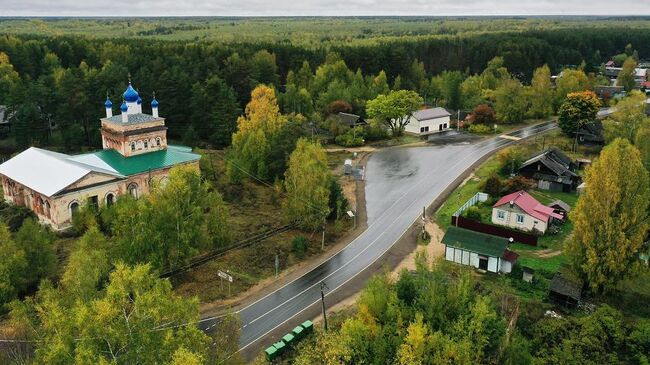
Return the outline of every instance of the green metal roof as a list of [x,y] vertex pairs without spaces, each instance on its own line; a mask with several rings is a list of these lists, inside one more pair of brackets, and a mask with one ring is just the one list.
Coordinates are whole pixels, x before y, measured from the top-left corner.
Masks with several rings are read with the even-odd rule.
[[184,148],[178,148],[175,146],[170,146],[165,150],[155,151],[128,157],[124,157],[118,152],[112,149],[102,150],[91,154],[99,158],[119,173],[123,175],[133,175],[186,163],[199,160],[201,156],[195,153],[189,152]]
[[460,228],[454,226],[450,226],[442,239],[442,243],[448,246],[492,257],[502,257],[508,246],[508,240],[504,238]]

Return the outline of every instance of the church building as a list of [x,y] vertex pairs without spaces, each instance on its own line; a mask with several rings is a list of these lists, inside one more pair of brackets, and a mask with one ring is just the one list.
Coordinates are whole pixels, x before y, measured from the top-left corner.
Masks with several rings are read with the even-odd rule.
[[105,103],[106,117],[101,119],[101,131],[103,150],[79,155],[68,155],[33,147],[26,150],[0,165],[0,181],[7,202],[28,207],[36,214],[41,222],[51,225],[55,230],[62,230],[71,226],[73,214],[83,205],[89,204],[96,207],[113,204],[120,195],[129,194],[137,198],[148,193],[152,182],[164,184],[170,169],[175,166],[188,165],[198,169],[200,155],[192,153],[190,147],[168,145],[165,121],[158,113],[158,102],[154,96],[151,102],[152,114],[142,113],[142,98],[129,82],[120,107],[121,114],[113,115],[111,101],[107,98]]

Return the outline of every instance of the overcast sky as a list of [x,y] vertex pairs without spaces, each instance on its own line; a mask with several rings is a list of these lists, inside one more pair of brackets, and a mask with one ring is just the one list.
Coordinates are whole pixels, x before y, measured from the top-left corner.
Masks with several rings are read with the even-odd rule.
[[610,15],[650,15],[650,0],[449,0],[161,0],[157,1],[141,0],[0,0],[0,16],[192,16],[267,16],[280,15],[285,16],[318,15],[322,16],[371,15]]

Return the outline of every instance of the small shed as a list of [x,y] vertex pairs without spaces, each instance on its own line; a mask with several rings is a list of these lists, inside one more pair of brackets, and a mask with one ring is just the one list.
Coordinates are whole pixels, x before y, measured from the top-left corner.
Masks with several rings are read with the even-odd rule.
[[549,288],[549,297],[550,301],[558,305],[569,307],[576,307],[579,303],[581,299],[581,295],[582,283],[577,280],[569,278],[558,272],[556,273],[551,282]]
[[508,249],[508,239],[483,233],[473,231],[453,226],[449,227],[442,240],[445,245],[445,257],[447,261],[452,261],[459,264],[472,266],[478,269],[496,273],[510,273],[518,257],[518,255]]
[[548,206],[552,208],[554,212],[561,215],[566,219],[568,214],[571,210],[571,206],[565,202],[561,200],[558,199],[548,204]]
[[522,280],[529,283],[532,282],[534,274],[534,269],[533,269],[529,267],[523,267],[522,270],[523,271]]
[[347,127],[352,128],[360,126],[364,126],[368,124],[361,116],[353,114],[341,112],[339,112],[338,115],[339,120],[341,124],[347,126]]
[[576,192],[580,195],[581,194],[585,191],[586,187],[586,183],[584,182],[583,182],[576,188]]

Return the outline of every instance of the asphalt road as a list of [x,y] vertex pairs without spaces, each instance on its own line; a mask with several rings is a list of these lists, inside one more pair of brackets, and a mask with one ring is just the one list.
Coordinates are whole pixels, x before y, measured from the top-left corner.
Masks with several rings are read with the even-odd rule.
[[[299,324],[305,319],[298,315],[320,300],[320,284],[323,280],[329,288],[328,293],[332,293],[343,286],[384,254],[422,214],[423,207],[427,206],[437,197],[459,176],[481,158],[505,146],[514,143],[515,138],[526,138],[555,128],[555,123],[549,122],[510,133],[511,138],[496,137],[474,143],[462,142],[428,147],[398,148],[383,150],[372,155],[367,164],[366,171],[366,207],[368,219],[368,228],[346,247],[309,272],[239,311],[242,327],[240,341],[241,350],[248,348],[278,327],[289,321]],[[200,328],[209,331],[219,318],[207,318],[199,323]]]

